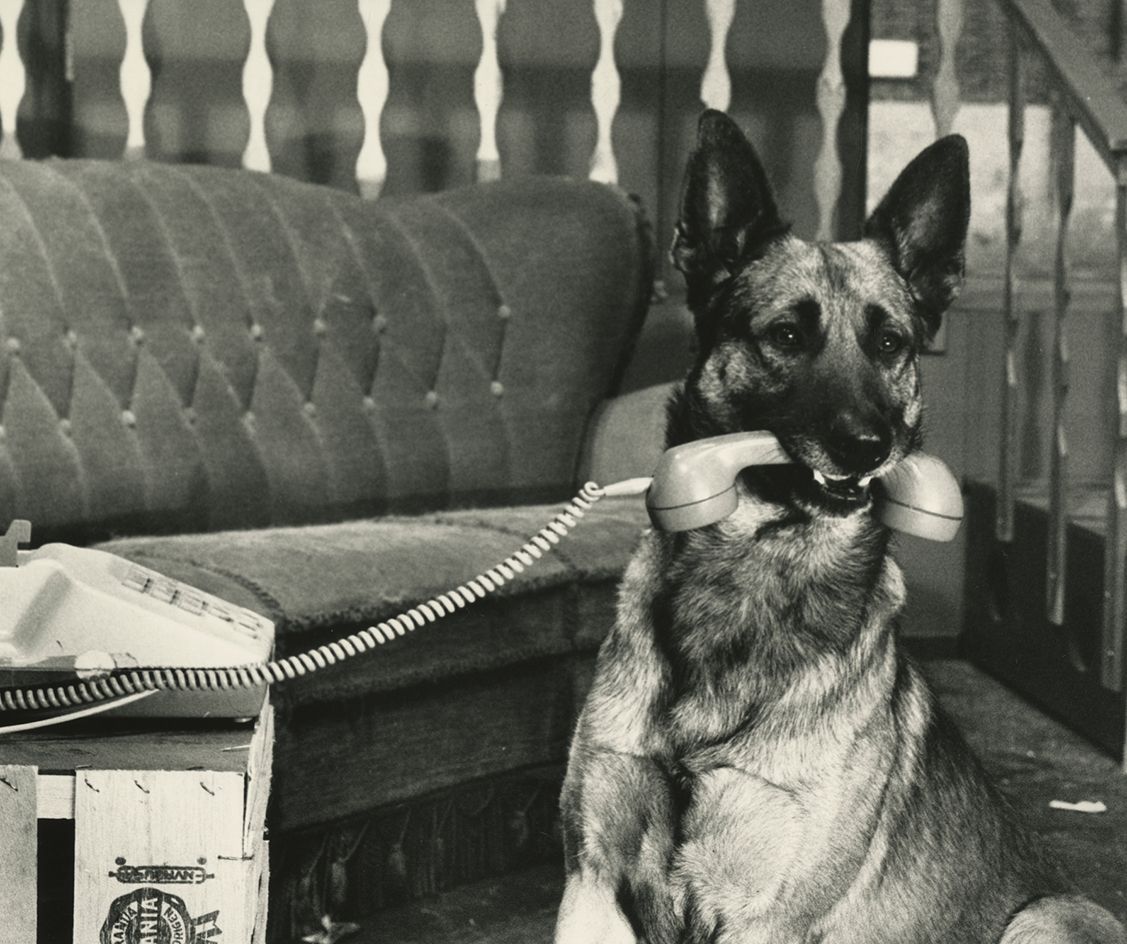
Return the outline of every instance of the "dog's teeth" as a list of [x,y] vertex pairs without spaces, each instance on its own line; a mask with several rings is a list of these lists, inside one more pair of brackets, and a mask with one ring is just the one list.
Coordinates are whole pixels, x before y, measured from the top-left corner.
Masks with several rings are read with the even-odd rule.
[[817,483],[823,486],[827,485],[827,480],[825,475],[817,469],[813,469],[812,472],[814,478]]
[[868,486],[874,477],[870,475],[859,478],[858,483],[859,487],[864,488]]

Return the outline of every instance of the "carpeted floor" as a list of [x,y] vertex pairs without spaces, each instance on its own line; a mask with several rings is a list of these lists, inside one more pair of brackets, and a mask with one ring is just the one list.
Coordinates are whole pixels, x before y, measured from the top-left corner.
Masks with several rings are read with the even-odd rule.
[[[954,660],[929,660],[924,667],[943,701],[989,768],[1019,804],[1041,837],[1051,845],[1083,891],[1127,920],[1127,778],[1114,762],[968,664]],[[559,868],[547,867],[462,888],[405,909],[386,912],[344,941],[351,944],[533,944],[550,940],[563,877]],[[1095,814],[1053,809],[1051,800],[1103,802],[1108,811]]]

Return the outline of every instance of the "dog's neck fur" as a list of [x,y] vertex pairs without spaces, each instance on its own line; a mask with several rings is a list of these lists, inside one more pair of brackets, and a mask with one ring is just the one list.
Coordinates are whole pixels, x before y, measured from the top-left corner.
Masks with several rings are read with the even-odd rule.
[[675,728],[679,719],[695,718],[697,730],[681,732],[685,741],[709,742],[788,707],[787,713],[817,717],[810,707],[824,707],[872,665],[889,663],[893,620],[904,599],[902,575],[888,553],[888,531],[864,511],[845,518],[821,517],[788,521],[785,508],[760,501],[745,492],[735,515],[713,527],[678,535],[659,534],[662,584],[654,603],[654,626],[671,674],[671,703],[665,707]]

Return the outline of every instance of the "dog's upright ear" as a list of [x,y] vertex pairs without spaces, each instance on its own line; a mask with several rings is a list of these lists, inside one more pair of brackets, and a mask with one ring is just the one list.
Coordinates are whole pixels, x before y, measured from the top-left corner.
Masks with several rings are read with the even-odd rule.
[[691,308],[695,310],[710,290],[730,277],[741,260],[745,260],[772,238],[786,232],[787,226],[780,220],[769,182],[755,150],[734,121],[722,112],[709,109],[699,119],[697,143],[689,158],[682,184],[680,214],[671,251],[672,262],[685,275]]
[[970,211],[970,187],[967,143],[961,135],[949,135],[935,142],[921,152],[900,174],[865,224],[864,235],[884,246],[895,268],[908,284],[929,334],[937,332],[943,314],[959,293],[964,275],[964,251]]

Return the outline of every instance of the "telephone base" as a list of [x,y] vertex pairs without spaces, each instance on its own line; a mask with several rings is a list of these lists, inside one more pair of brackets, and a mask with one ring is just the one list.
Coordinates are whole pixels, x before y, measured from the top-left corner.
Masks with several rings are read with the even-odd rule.
[[213,691],[162,691],[106,712],[105,716],[128,718],[232,719],[256,719],[263,711],[268,698],[268,686],[256,686],[250,688]]
[[[84,723],[113,725],[117,720],[123,723],[144,720],[178,719],[182,721],[247,722],[259,718],[269,707],[269,695],[267,685],[247,689],[209,692],[191,691],[159,691],[146,694],[142,697],[134,696],[120,705],[111,701],[41,709],[7,710],[0,714],[0,732],[11,726],[43,726],[52,721],[65,722],[73,716],[79,718],[96,714],[96,720],[88,717]],[[27,673],[37,677],[25,678],[23,672],[0,672],[6,686],[14,675],[17,688],[39,684],[38,673]],[[62,679],[52,679],[45,684],[57,685]]]
[[[26,540],[31,530],[26,522],[15,522],[0,542],[0,596],[0,689],[41,689],[30,702],[1,691],[7,719],[13,717],[19,704],[53,705],[40,714],[62,716],[91,705],[89,692],[67,695],[65,688],[82,679],[94,682],[105,672],[124,674],[147,668],[154,671],[144,684],[158,688],[157,692],[107,707],[106,715],[137,718],[252,718],[261,713],[268,687],[233,671],[269,661],[273,646],[274,624],[262,615],[103,551],[52,543],[33,551],[18,550],[16,544]],[[141,690],[135,680],[126,686],[101,686],[101,695]],[[65,689],[46,699],[42,687]],[[188,672],[191,690],[185,691],[180,671]]]

